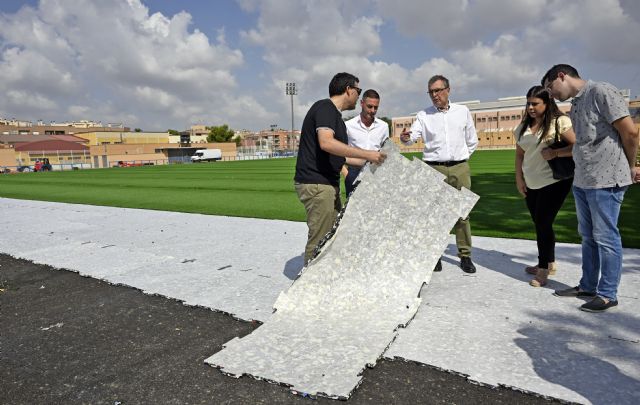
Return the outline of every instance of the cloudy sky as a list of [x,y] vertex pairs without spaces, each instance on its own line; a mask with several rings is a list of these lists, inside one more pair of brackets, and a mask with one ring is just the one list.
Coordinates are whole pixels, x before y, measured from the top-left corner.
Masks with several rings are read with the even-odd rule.
[[611,82],[620,88],[631,89],[632,98],[640,95],[640,3],[636,0],[312,0],[41,0],[25,1],[1,0],[0,5],[0,117],[37,121],[96,120],[104,123],[119,122],[148,131],[185,128],[198,122],[210,125],[228,124],[235,129],[262,129],[274,124],[284,128],[290,128],[290,100],[285,94],[285,82],[296,81],[299,93],[294,99],[295,121],[297,129],[312,102],[328,96],[328,83],[334,74],[343,70],[357,75],[363,88],[376,88],[382,95],[380,115],[397,116],[417,111],[427,105],[426,82],[431,75],[443,74],[451,79],[451,98],[458,101],[476,99],[487,101],[501,97],[523,95],[553,63],[568,63],[576,66],[583,77]]

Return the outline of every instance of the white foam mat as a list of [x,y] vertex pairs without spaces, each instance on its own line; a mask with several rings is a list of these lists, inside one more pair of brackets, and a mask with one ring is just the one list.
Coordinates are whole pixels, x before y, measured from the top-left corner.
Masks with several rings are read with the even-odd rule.
[[[458,267],[454,237],[450,234],[443,261],[443,271],[435,274],[421,292],[422,302],[416,315],[406,329],[399,329],[398,336],[385,353],[385,358],[415,361],[465,375],[471,380],[485,384],[509,386],[564,400],[585,403],[640,404],[640,249],[624,249],[623,272],[619,294],[620,304],[615,310],[600,314],[590,314],[577,310],[582,300],[552,296],[553,289],[576,286],[580,277],[581,247],[575,244],[557,244],[556,252],[559,269],[547,287],[531,288],[523,268],[537,261],[535,241],[474,237],[473,258],[479,272],[469,276]],[[307,230],[304,223],[56,203],[0,198],[0,252],[74,271],[115,284],[125,284],[151,294],[157,294],[230,314],[241,319],[267,321],[272,315],[274,303],[281,292],[288,288],[300,269]],[[313,325],[307,333],[314,334],[317,329]]]
[[479,197],[467,190],[459,191],[445,183],[441,174],[418,160],[410,161],[401,156],[395,144],[389,143],[382,148],[389,155],[384,164],[364,175],[361,183],[351,197],[333,236],[290,288],[281,294],[274,306],[276,314],[249,336],[229,342],[224,349],[204,361],[234,375],[248,375],[289,385],[295,391],[338,398],[348,398],[360,381],[361,372],[368,365],[373,365],[393,340],[398,327],[406,325],[414,316],[420,304],[419,295],[423,282],[430,280],[433,267],[447,245],[449,232],[460,217],[466,217]]
[[560,298],[552,295],[553,290],[575,286],[579,279],[580,247],[575,245],[557,244],[558,272],[544,288],[532,288],[527,283],[531,278],[522,270],[533,247],[518,241],[507,245],[503,239],[475,238],[476,243],[483,247],[475,249],[479,271],[477,275],[461,276],[459,272],[445,270],[437,276],[438,283],[432,283],[423,289],[423,305],[413,321],[399,336],[387,352],[386,357],[408,359],[468,375],[470,379],[492,385],[504,385],[557,398],[583,403],[636,404],[640,401],[640,250],[624,249],[625,267],[618,295],[621,307],[605,313],[595,314],[577,310],[586,301],[575,298]]

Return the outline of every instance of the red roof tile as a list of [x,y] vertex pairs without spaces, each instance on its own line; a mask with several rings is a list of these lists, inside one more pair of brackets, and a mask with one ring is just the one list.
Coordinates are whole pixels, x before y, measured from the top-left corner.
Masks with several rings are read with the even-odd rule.
[[89,148],[77,142],[72,142],[61,140],[44,140],[32,142],[17,144],[15,146],[15,151],[84,151],[89,150]]

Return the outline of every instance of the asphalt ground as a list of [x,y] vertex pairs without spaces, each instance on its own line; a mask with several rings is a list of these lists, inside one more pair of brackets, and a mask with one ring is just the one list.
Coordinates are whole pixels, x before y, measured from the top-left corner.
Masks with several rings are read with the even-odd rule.
[[[335,400],[319,397],[315,399],[292,394],[287,387],[245,377],[234,379],[203,363],[204,359],[221,349],[228,340],[250,334],[260,324],[238,320],[228,315],[207,309],[187,306],[178,301],[158,296],[150,296],[130,287],[116,286],[69,271],[61,270],[0,254],[0,403],[5,404],[85,404],[196,404],[315,403],[337,404]],[[461,376],[412,362],[380,360],[373,369],[365,370],[362,384],[356,389],[347,403],[358,404],[384,403],[463,404],[491,403],[500,404],[546,404],[556,402],[505,387],[491,388],[471,383]]]

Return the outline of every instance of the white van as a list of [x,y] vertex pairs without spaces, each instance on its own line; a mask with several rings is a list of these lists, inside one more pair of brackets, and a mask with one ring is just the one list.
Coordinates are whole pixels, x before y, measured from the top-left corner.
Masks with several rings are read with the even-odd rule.
[[191,156],[191,161],[194,163],[198,162],[213,161],[222,160],[222,153],[221,149],[200,149],[195,152],[193,156]]

